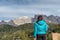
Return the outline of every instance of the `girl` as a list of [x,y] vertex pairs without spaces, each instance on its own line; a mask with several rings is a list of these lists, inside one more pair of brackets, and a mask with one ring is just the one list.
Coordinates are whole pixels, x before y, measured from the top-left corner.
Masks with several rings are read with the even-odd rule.
[[39,15],[37,18],[37,20],[34,25],[34,40],[46,40],[46,34],[48,30],[48,26],[44,20],[43,19],[42,15]]

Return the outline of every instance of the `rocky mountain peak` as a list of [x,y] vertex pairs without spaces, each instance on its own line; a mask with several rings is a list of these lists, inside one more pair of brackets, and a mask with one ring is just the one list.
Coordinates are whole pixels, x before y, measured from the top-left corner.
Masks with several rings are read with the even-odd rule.
[[[59,16],[49,15],[51,16],[43,15],[42,15],[45,21],[50,22],[48,23],[60,24],[60,17]],[[35,15],[33,20],[36,21],[36,18],[40,15]]]

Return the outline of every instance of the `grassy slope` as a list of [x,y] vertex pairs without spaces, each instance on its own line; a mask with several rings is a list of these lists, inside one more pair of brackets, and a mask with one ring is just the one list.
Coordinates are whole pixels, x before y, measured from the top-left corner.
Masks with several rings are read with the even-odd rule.
[[[33,40],[33,23],[30,24],[25,24],[17,27],[14,27],[9,25],[0,25],[0,40],[16,40],[16,39],[22,39],[22,40]],[[60,32],[60,25],[56,25],[56,24],[48,24],[51,29],[51,30],[48,31],[47,36],[48,36],[47,39],[51,40],[51,33],[50,32]],[[49,32],[49,31],[51,31]]]

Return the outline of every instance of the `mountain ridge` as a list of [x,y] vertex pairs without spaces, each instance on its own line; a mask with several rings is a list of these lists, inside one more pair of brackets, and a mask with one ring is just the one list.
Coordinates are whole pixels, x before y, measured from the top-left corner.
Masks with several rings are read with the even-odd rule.
[[[3,20],[0,22],[0,24],[7,24],[15,26],[22,25],[26,23],[32,23],[36,22],[36,20],[39,15],[35,15],[35,16],[31,18],[32,17],[25,16],[19,17],[13,20],[11,20],[7,22]],[[42,15],[44,20],[48,23],[59,24],[60,24],[60,17],[59,16],[49,15],[51,16],[43,15]]]
[[[44,20],[49,23],[60,24],[60,17],[59,16],[49,15],[51,16],[42,15]],[[34,23],[39,15],[35,15],[33,19]]]

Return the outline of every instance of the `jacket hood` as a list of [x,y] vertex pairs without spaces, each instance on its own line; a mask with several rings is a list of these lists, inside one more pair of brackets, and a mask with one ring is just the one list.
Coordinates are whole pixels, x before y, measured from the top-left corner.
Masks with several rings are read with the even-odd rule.
[[43,20],[41,20],[37,22],[41,25],[45,24],[45,21]]

